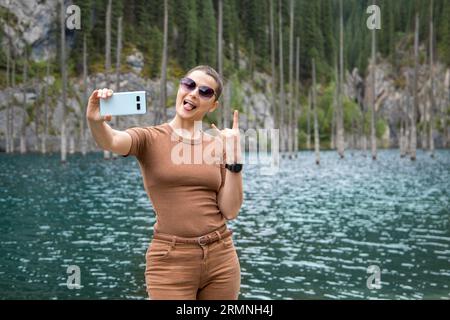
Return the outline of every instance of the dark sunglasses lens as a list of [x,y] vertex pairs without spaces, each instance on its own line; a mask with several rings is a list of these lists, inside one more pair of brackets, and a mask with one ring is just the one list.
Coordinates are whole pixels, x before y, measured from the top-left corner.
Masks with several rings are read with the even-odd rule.
[[199,86],[199,94],[204,97],[209,98],[211,98],[214,94],[214,90],[210,88],[205,86],[201,86],[200,88]]
[[196,86],[195,80],[194,82],[192,79],[187,78],[183,78],[181,81],[181,83],[186,89],[190,90],[194,90]]

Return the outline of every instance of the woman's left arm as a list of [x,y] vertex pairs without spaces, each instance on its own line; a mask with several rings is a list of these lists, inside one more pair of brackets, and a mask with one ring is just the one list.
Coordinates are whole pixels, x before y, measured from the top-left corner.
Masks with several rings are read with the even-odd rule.
[[[218,206],[224,216],[228,220],[234,219],[237,217],[243,202],[243,185],[242,172],[236,173],[226,169],[225,181],[218,193]],[[217,130],[222,139],[226,149],[226,157],[225,161],[229,164],[234,163],[242,163],[239,128],[238,127],[238,111],[235,109],[232,129],[219,130],[213,123],[212,127]]]
[[219,208],[224,216],[228,220],[235,219],[238,215],[240,209],[243,202],[243,191],[242,172],[236,173],[226,170],[226,175],[224,184],[218,193],[218,204]]

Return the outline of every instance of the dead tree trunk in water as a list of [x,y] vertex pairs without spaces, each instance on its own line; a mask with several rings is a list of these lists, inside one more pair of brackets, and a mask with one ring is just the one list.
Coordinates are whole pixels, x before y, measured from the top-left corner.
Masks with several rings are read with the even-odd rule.
[[418,91],[417,93],[418,87],[418,57],[419,35],[419,16],[416,12],[415,22],[415,26],[414,49],[414,71],[413,92],[413,96],[414,100],[413,105],[411,112],[411,153],[410,157],[412,161],[416,161],[416,148],[417,144],[416,123],[416,113],[418,109]]
[[342,0],[340,0],[340,38],[339,69],[338,100],[338,106],[336,114],[337,118],[336,128],[337,134],[337,147],[340,158],[344,158],[344,135],[343,112],[343,75],[344,71],[343,58],[343,11]]
[[299,111],[301,106],[299,101],[300,91],[300,39],[298,36],[296,39],[296,77],[295,84],[295,102],[294,111],[292,115],[292,133],[294,141],[293,142],[293,150],[296,158],[298,154],[298,125]]
[[279,0],[279,56],[279,65],[280,79],[279,83],[280,89],[280,100],[279,104],[280,118],[280,127],[281,147],[281,151],[285,153],[285,146],[286,146],[285,142],[286,136],[285,131],[286,133],[285,126],[285,99],[284,82],[283,51],[283,47],[282,14],[282,2],[283,1]]
[[[218,0],[218,71],[221,76],[223,75],[223,0]],[[224,112],[222,107],[218,107],[218,121],[219,127],[222,127],[223,121]],[[247,113],[247,120],[249,115]]]
[[47,149],[48,126],[48,117],[49,95],[49,83],[48,83],[50,75],[50,58],[51,57],[47,56],[46,68],[46,72],[44,92],[44,119],[43,123],[44,127],[41,143],[41,153],[46,155]]
[[271,56],[271,60],[272,82],[272,108],[271,108],[274,119],[274,127],[279,129],[279,121],[277,104],[276,97],[277,92],[276,83],[275,48],[275,38],[274,23],[274,19],[273,0],[270,0],[270,29],[270,34]]
[[62,109],[61,134],[61,162],[65,163],[67,159],[67,148],[66,125],[66,109],[67,87],[67,70],[65,52],[65,40],[66,42],[65,33],[65,11],[64,0],[60,0],[60,29],[61,35],[61,59],[60,63],[62,82]]
[[338,85],[339,87],[339,81],[338,62],[336,57],[335,68],[335,82],[336,80],[335,86],[335,90],[333,100],[332,109],[332,115],[331,134],[331,138],[330,145],[331,149],[336,149],[336,121],[337,116],[336,116],[338,100],[339,90]]
[[27,84],[28,79],[27,78],[28,72],[27,74],[28,65],[27,48],[25,48],[24,51],[24,55],[23,76],[23,81],[22,86],[23,92],[23,115],[21,128],[20,135],[20,153],[25,155],[26,151],[26,128],[28,115],[26,106],[27,100],[26,98]]
[[[112,0],[108,0],[108,2],[106,14],[106,26],[105,30],[106,30],[105,53],[105,69],[106,87],[109,88],[110,86],[110,80],[111,58],[111,26],[112,4]],[[105,161],[106,160],[109,160],[111,156],[111,152],[107,150],[103,151]]]
[[433,114],[435,109],[434,86],[434,31],[433,26],[434,28],[433,17],[433,0],[431,0],[430,3],[430,49],[429,47],[430,53],[430,107],[427,114],[428,118],[429,138],[429,146],[430,156],[434,158],[434,145],[433,132],[434,134]]
[[[119,17],[118,20],[117,38],[116,55],[116,83],[115,88],[116,92],[120,92],[120,66],[121,66],[120,62],[122,46],[122,17]],[[119,116],[116,116],[113,121],[115,127],[118,128],[119,126]],[[116,153],[112,153],[113,160],[117,158],[117,154]]]
[[312,88],[312,101],[313,105],[314,121],[314,137],[316,164],[319,165],[320,163],[320,149],[319,132],[317,115],[316,94],[316,78],[315,61],[316,60],[312,59],[312,75],[313,79]]
[[306,144],[307,150],[310,150],[311,148],[311,135],[310,131],[311,131],[310,121],[311,109],[312,100],[311,93],[311,89],[308,94],[308,100],[307,119],[307,135]]
[[376,78],[375,74],[376,70],[376,39],[375,28],[372,31],[372,44],[371,79],[371,134],[371,147],[372,159],[375,160],[377,159],[377,153],[375,121],[376,115],[375,117],[376,109],[375,111],[376,91]]
[[11,152],[10,141],[10,136],[11,132],[10,127],[11,126],[10,122],[11,106],[11,102],[9,101],[10,95],[10,75],[11,45],[8,39],[7,44],[7,61],[6,82],[6,116],[5,126],[6,124],[5,133],[5,149],[6,153],[10,153]]
[[86,130],[87,126],[86,117],[86,112],[85,108],[87,107],[88,101],[88,89],[87,72],[88,74],[87,65],[87,51],[86,34],[84,34],[83,41],[83,87],[84,85],[83,92],[83,111],[80,131],[81,141],[81,152],[84,157],[87,152],[87,135]]
[[[11,124],[11,140],[10,144],[11,152],[13,153],[15,149],[15,139],[16,135],[15,122],[15,115],[14,108],[11,108],[11,120],[10,118]],[[16,57],[14,52],[13,50],[12,65],[12,70],[11,87],[14,88],[16,87],[16,80],[15,82],[16,76]]]
[[164,0],[164,15],[163,38],[163,48],[162,57],[161,72],[160,95],[160,106],[163,117],[163,121],[166,122],[167,120],[167,114],[166,101],[167,95],[166,91],[167,73],[167,63],[168,29],[168,4],[167,0]]
[[292,157],[293,147],[292,143],[293,143],[292,123],[294,103],[294,1],[290,0],[290,18],[289,41],[289,92],[290,90],[289,97],[289,102],[287,119],[286,128],[286,140],[287,146],[286,148],[289,153],[289,157]]

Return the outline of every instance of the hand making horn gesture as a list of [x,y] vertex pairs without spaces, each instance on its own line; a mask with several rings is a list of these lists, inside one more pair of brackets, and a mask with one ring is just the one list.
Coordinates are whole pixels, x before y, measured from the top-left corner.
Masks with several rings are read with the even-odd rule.
[[222,139],[226,149],[226,157],[225,161],[230,164],[233,163],[242,163],[241,154],[240,137],[238,116],[238,112],[236,109],[234,112],[232,129],[227,128],[220,130],[213,124],[211,124],[212,128],[216,130],[216,131]]

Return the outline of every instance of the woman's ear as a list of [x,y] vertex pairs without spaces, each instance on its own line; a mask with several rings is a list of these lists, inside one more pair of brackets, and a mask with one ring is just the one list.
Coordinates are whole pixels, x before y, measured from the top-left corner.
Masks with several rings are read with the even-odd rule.
[[209,110],[208,112],[210,112],[210,113],[216,110],[219,104],[218,100],[217,102],[216,100],[213,105]]

